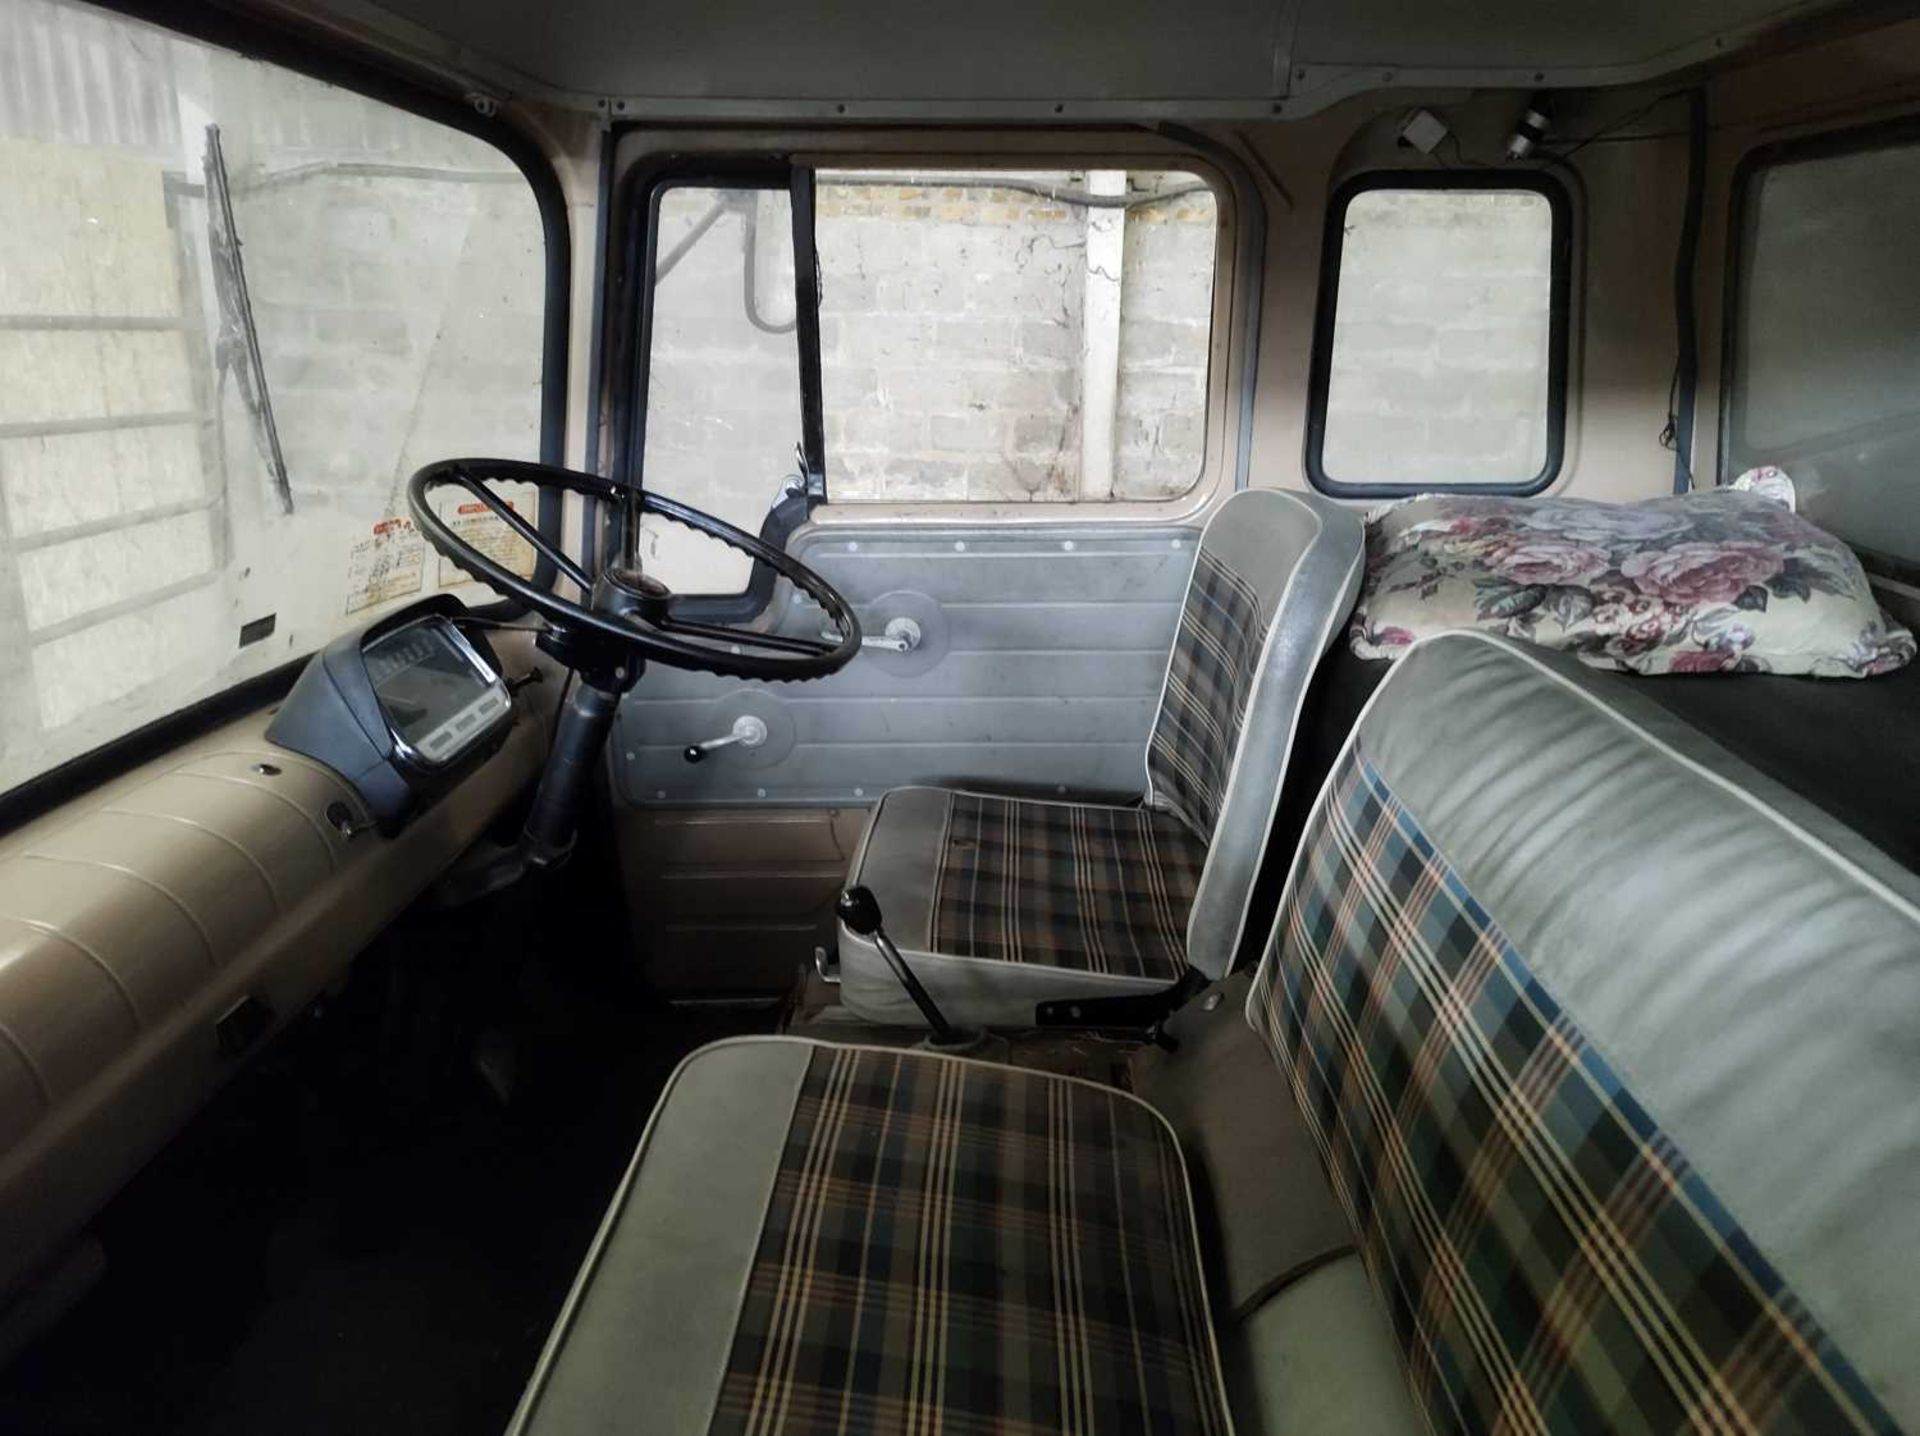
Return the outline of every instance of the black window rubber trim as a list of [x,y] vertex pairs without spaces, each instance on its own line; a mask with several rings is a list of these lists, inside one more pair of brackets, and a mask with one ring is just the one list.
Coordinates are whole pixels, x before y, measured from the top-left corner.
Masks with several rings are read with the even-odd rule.
[[[541,221],[546,252],[541,363],[542,386],[539,446],[542,462],[564,463],[571,283],[571,237],[563,189],[557,174],[536,142],[499,116],[484,114],[463,98],[369,62],[344,48],[296,30],[187,0],[88,0],[101,9],[346,89],[460,131],[491,145],[515,164],[529,184]],[[306,654],[229,687],[53,767],[0,794],[0,835],[198,736],[285,695],[312,654]],[[535,520],[542,535],[558,542],[564,514],[559,501],[544,498]],[[478,611],[491,617],[513,617],[514,605],[496,604]],[[534,581],[551,585],[554,567],[542,558]]]
[[[1779,165],[1834,158],[1875,150],[1920,144],[1920,114],[1909,114],[1866,124],[1850,125],[1763,144],[1748,150],[1735,165],[1731,181],[1722,310],[1716,477],[1721,486],[1733,480],[1734,449],[1744,427],[1745,405],[1738,402],[1740,321],[1750,256],[1755,181],[1767,170]],[[1920,583],[1920,560],[1849,543],[1871,573],[1909,584]]]
[[[1389,499],[1423,493],[1459,493],[1518,496],[1537,494],[1551,485],[1560,473],[1565,456],[1568,397],[1574,206],[1567,188],[1551,174],[1534,168],[1485,172],[1380,170],[1363,172],[1343,182],[1332,195],[1327,209],[1313,331],[1303,463],[1310,482],[1320,492],[1344,499]],[[1548,379],[1546,452],[1541,470],[1525,481],[1496,484],[1465,479],[1408,484],[1346,482],[1327,475],[1323,462],[1334,334],[1346,212],[1355,197],[1378,190],[1529,191],[1547,199],[1551,216]]]
[[[796,345],[801,406],[800,427],[803,487],[770,506],[758,536],[780,549],[824,499],[824,431],[818,333],[818,287],[812,218],[812,172],[777,154],[685,155],[665,152],[637,166],[622,180],[615,210],[619,231],[610,243],[608,301],[602,318],[611,364],[592,401],[604,411],[611,450],[611,478],[624,485],[644,484],[644,448],[653,316],[652,286],[658,258],[658,220],[661,198],[673,188],[704,187],[784,191],[790,195],[795,256]],[[769,566],[755,562],[743,592],[681,595],[673,602],[676,615],[697,621],[747,622],[763,613],[772,599],[777,576]],[[602,553],[619,552],[621,515],[603,514],[596,525]],[[620,126],[606,141],[611,148],[632,126]],[[602,427],[597,412],[592,427]]]

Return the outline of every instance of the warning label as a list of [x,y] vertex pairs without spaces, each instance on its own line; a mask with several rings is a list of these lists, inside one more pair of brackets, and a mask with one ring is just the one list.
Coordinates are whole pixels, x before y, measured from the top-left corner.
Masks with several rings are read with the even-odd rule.
[[369,534],[355,541],[349,555],[347,593],[345,613],[349,615],[419,593],[425,576],[425,544],[409,517],[392,516],[374,523]]
[[[536,555],[531,545],[517,535],[483,503],[473,500],[459,504],[447,517],[449,527],[463,542],[520,577],[530,579],[536,567]],[[445,587],[471,582],[470,577],[443,556],[439,559],[438,586]],[[519,513],[520,505],[510,500],[503,500],[509,508]]]

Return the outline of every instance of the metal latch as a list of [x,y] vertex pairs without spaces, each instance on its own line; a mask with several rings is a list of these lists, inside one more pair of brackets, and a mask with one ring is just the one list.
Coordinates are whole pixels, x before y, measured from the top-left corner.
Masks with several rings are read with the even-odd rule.
[[[888,621],[881,635],[863,635],[861,647],[899,653],[906,653],[915,650],[922,640],[922,631],[916,620],[901,615]],[[829,627],[822,630],[821,636],[824,640],[838,642],[841,636],[838,631]]]
[[689,763],[699,763],[709,754],[720,749],[736,745],[747,748],[757,748],[767,741],[769,731],[764,720],[755,715],[747,714],[736,719],[729,733],[720,737],[690,745],[683,750],[683,758]]

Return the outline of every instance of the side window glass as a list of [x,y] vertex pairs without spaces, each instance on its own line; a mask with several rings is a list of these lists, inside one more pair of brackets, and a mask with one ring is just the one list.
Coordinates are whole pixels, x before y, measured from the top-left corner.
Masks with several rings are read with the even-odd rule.
[[1920,571],[1920,506],[1915,503],[1914,475],[1920,458],[1920,290],[1914,282],[1912,237],[1920,223],[1920,143],[1909,133],[1902,141],[1790,147],[1753,169],[1743,189],[1726,441],[1729,476],[1764,463],[1787,468],[1808,516],[1904,574]]
[[821,355],[828,495],[833,502],[1085,502],[1175,498],[1192,490],[1204,468],[1219,211],[1212,188],[1192,173],[1087,169],[1068,171],[821,171],[816,229],[821,279]]
[[[787,190],[686,184],[666,188],[657,195],[649,342],[644,383],[644,434],[638,476],[646,487],[756,533],[800,469],[796,455],[802,432],[791,200]],[[752,562],[736,549],[650,515],[641,525],[640,556],[644,569],[680,594],[738,594],[747,587]]]

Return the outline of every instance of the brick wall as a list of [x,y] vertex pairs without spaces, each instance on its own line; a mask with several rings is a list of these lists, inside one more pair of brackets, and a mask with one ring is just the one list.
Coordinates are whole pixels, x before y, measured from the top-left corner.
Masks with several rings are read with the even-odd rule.
[[[821,360],[829,495],[835,502],[1060,501],[1081,498],[1087,208],[1008,185],[822,176],[815,223],[821,275]],[[675,258],[656,286],[645,462],[647,484],[755,529],[794,463],[800,418],[795,337],[761,327],[792,320],[791,216],[785,193],[682,188],[662,196],[658,253]],[[1212,194],[1203,190],[1130,206],[1125,217],[1114,450],[1114,498],[1159,498],[1186,492],[1201,472],[1217,219]],[[738,591],[746,561],[667,523],[645,525],[642,557],[665,582],[684,591]],[[1136,198],[1195,187],[1191,176],[1138,173],[1130,178]],[[1020,176],[1072,196],[1085,192],[1084,174]],[[761,326],[746,314],[747,271],[755,274]]]
[[819,197],[823,394],[828,423],[829,492],[835,500],[1071,499],[1077,491],[1080,454],[1080,361],[1085,235],[1084,212],[1009,189],[822,184]]
[[[1086,209],[1010,188],[822,183],[817,228],[822,276],[822,360],[831,494],[836,500],[1055,501],[1080,498]],[[1115,497],[1166,497],[1190,489],[1201,468],[1216,220],[1212,195],[1200,193],[1131,208],[1125,222]],[[1184,187],[1185,176],[1135,174],[1135,190]],[[1082,175],[1033,176],[1071,193],[1085,185]]]
[[1149,499],[1185,492],[1197,480],[1204,455],[1217,215],[1211,194],[1194,194],[1174,202],[1132,209],[1127,216],[1116,444],[1115,497]]

